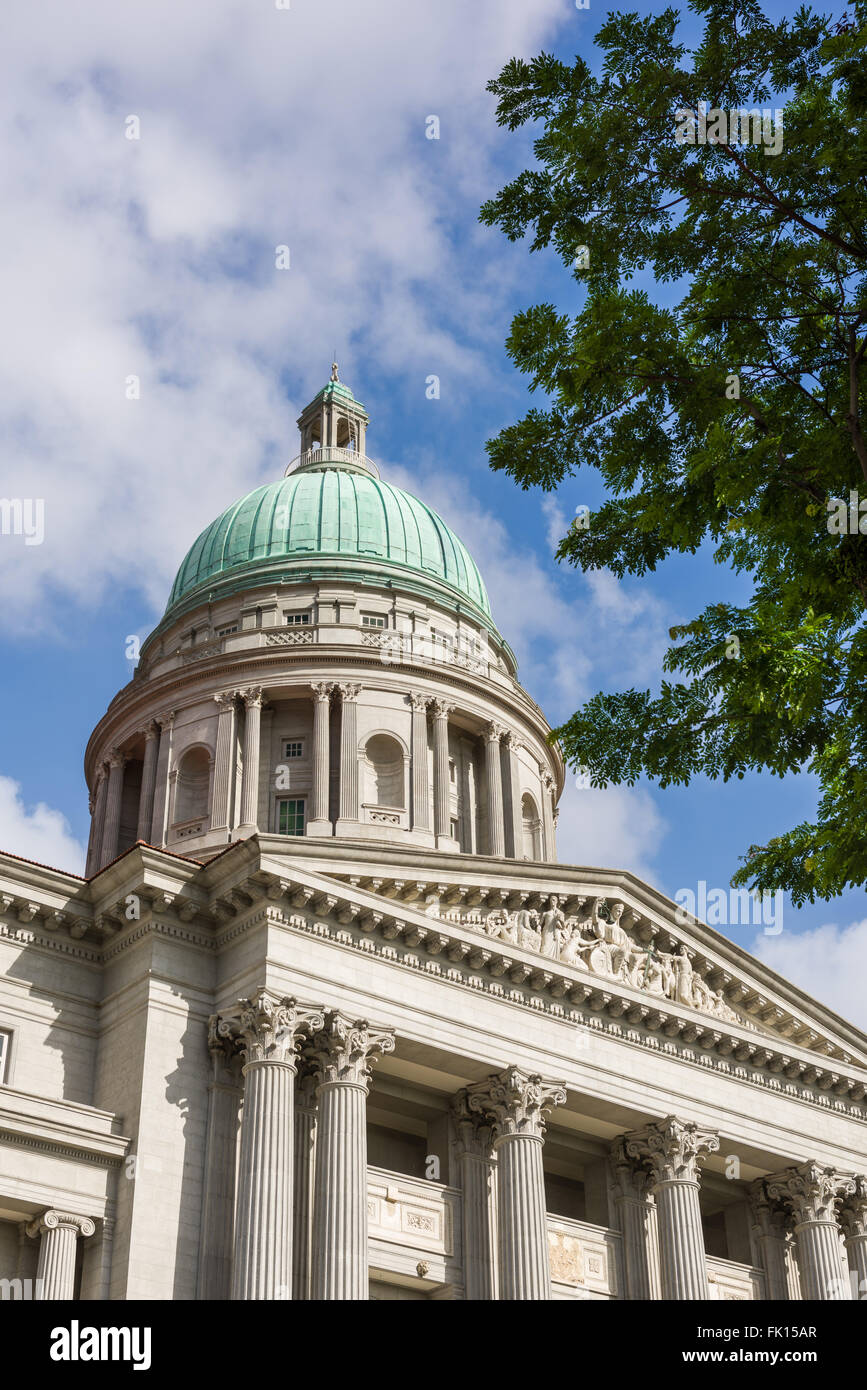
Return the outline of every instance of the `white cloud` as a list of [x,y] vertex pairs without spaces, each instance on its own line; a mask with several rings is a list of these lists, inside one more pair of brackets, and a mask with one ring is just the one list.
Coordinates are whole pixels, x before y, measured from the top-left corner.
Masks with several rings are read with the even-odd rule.
[[[561,0],[480,0],[409,6],[401,0],[294,0],[290,10],[232,0],[154,0],[141,7],[91,0],[85,19],[59,0],[12,6],[5,17],[0,72],[0,133],[6,158],[0,210],[0,288],[6,331],[0,340],[0,414],[5,496],[45,499],[45,542],[25,549],[22,537],[0,536],[0,585],[16,597],[0,609],[0,624],[28,633],[50,623],[57,593],[94,606],[120,582],[141,589],[159,612],[179,560],[194,536],[226,503],[267,478],[292,454],[298,401],[286,401],[280,373],[296,373],[310,392],[320,386],[336,344],[347,379],[363,355],[366,375],[389,370],[421,382],[430,370],[442,375],[452,404],[491,375],[489,347],[500,353],[506,297],[519,260],[505,257],[500,233],[476,226],[477,205],[502,182],[492,160],[509,138],[497,129],[486,83],[514,53],[537,53],[564,19]],[[425,118],[440,115],[441,140],[425,140]],[[291,270],[275,269],[275,247],[290,246]],[[141,399],[126,400],[125,381],[140,377]],[[129,114],[140,119],[140,140],[124,135]],[[460,256],[454,253],[455,227],[468,229]]]
[[0,775],[0,847],[6,852],[50,866],[82,874],[85,860],[85,849],[76,839],[66,818],[61,812],[41,802],[31,806],[24,805],[21,784],[7,776]]
[[758,935],[751,948],[752,952],[774,970],[826,1005],[846,1020],[863,1029],[867,1028],[867,1001],[864,990],[864,981],[867,976],[867,918],[844,927],[830,923],[800,933],[784,932],[777,936]]
[[552,551],[556,551],[561,540],[565,536],[568,524],[566,514],[560,506],[555,496],[550,494],[543,497],[541,504],[542,511],[547,523],[546,540]]
[[644,788],[611,786],[605,789],[577,788],[573,774],[569,773],[561,800],[557,834],[558,860],[563,863],[592,867],[628,870],[649,883],[658,886],[659,882],[653,863],[668,828],[649,793]]

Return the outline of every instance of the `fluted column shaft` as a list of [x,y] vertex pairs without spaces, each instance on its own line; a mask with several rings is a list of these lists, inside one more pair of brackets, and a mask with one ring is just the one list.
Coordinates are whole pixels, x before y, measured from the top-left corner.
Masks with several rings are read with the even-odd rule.
[[499,1271],[499,1298],[505,1300],[547,1300],[551,1298],[551,1290],[541,1136],[522,1134],[508,1134],[497,1138],[494,1146],[497,1154]]
[[458,1157],[461,1192],[463,1273],[465,1299],[469,1301],[489,1301],[496,1298],[497,1239],[495,1230],[493,1193],[494,1171],[491,1128],[469,1110],[466,1091],[460,1091],[453,1101],[452,1108],[458,1140]]
[[287,1300],[291,1298],[293,1097],[295,1067],[290,1061],[267,1060],[249,1062],[244,1068],[245,1090],[242,1116],[232,1297],[236,1300]]
[[323,1083],[319,1091],[319,1111],[315,1163],[315,1203],[313,1237],[313,1270],[312,1297],[318,1301],[365,1300],[369,1297],[368,1278],[366,1102],[367,1088],[363,1083],[335,1081]]
[[211,1043],[212,1073],[208,1096],[208,1117],[205,1182],[203,1196],[199,1275],[197,1297],[203,1300],[228,1300],[232,1294],[236,1166],[239,1120],[241,1105],[241,1079],[239,1061],[222,1048]]
[[145,730],[145,750],[139,801],[139,808],[137,828],[137,839],[149,842],[151,832],[157,761],[159,749],[159,725],[152,721]]
[[837,1203],[857,1202],[859,1186],[863,1181],[811,1160],[764,1179],[764,1185],[769,1199],[790,1210],[793,1216],[803,1300],[848,1301],[851,1295],[848,1281],[844,1275],[841,1245],[841,1231],[837,1219]]
[[412,711],[412,792],[413,828],[429,832],[431,828],[429,796],[427,720],[427,700],[420,696],[410,696]]
[[219,709],[214,767],[211,830],[228,829],[230,824],[231,796],[236,763],[235,744],[235,728],[236,714],[234,693],[228,692],[214,697]]
[[39,1235],[40,1243],[36,1282],[36,1299],[42,1301],[69,1300],[74,1299],[75,1285],[76,1248],[79,1237],[94,1235],[95,1223],[88,1218],[49,1209],[27,1226],[27,1234],[33,1238]]
[[828,1220],[809,1220],[796,1223],[795,1229],[802,1280],[802,1295],[805,1300],[844,1301],[849,1299],[850,1292],[843,1275],[842,1267],[839,1229],[836,1222]]
[[317,1116],[316,1098],[312,1088],[302,1083],[302,1087],[296,1088],[295,1107],[293,1259],[293,1300],[307,1300],[311,1299],[312,1257],[312,1234]]
[[452,707],[443,701],[435,700],[432,705],[433,715],[434,759],[434,806],[435,814],[434,829],[437,837],[450,838],[450,790],[449,767],[448,717]]
[[519,756],[520,742],[511,734],[507,734],[505,740],[508,752],[509,783],[511,819],[510,834],[511,844],[509,848],[512,857],[518,860],[523,859],[523,820],[521,796],[521,780]]
[[700,1187],[698,1181],[676,1180],[663,1180],[655,1186],[655,1194],[659,1209],[659,1238],[662,1296],[663,1300],[708,1300],[709,1290],[699,1200]]
[[621,1195],[615,1200],[620,1216],[620,1228],[622,1233],[626,1295],[629,1300],[658,1301],[662,1295],[659,1264],[659,1245],[657,1211],[652,1203],[639,1196]]
[[754,1220],[753,1233],[759,1250],[761,1265],[765,1273],[767,1300],[772,1301],[788,1301],[790,1297],[786,1258],[786,1228],[782,1219],[782,1213],[768,1201],[762,1182],[758,1180],[752,1187],[751,1197]]
[[99,772],[96,793],[96,799],[92,822],[91,833],[86,872],[88,876],[96,872],[101,866],[102,843],[104,831],[108,785],[108,776],[103,765]]
[[109,774],[104,826],[99,867],[104,867],[116,857],[118,849],[120,822],[122,803],[125,757],[115,750],[109,757]]
[[359,685],[340,684],[338,688],[341,695],[340,788],[339,813],[341,821],[357,821],[359,816],[358,736],[357,729],[357,696],[360,689]]
[[859,1300],[867,1299],[867,1233],[847,1236],[845,1243],[851,1269],[856,1286],[854,1296]]
[[504,824],[500,740],[502,732],[496,725],[489,725],[485,733],[485,745],[489,854],[493,857],[503,857],[505,852],[504,839]]
[[255,828],[258,820],[258,802],[262,692],[254,689],[243,692],[246,711],[244,746],[244,756],[241,804],[241,827],[246,828]]
[[326,683],[319,683],[313,686],[313,771],[310,815],[308,821],[308,830],[312,829],[319,833],[330,833],[329,801],[330,781],[330,698],[333,686]]

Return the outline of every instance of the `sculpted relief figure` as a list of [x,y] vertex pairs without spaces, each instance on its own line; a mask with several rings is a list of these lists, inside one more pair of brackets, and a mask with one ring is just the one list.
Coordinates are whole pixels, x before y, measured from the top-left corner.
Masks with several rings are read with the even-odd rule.
[[541,954],[548,957],[560,958],[560,951],[567,934],[566,920],[565,915],[559,905],[559,896],[551,895],[548,901],[548,907],[540,919],[541,945]]

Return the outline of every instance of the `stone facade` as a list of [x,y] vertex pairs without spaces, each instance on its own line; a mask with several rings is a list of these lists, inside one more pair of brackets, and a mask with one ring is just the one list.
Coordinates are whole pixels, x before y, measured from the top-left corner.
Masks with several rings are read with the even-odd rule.
[[[541,712],[517,682],[513,657],[475,597],[465,601],[430,573],[405,578],[343,551],[327,573],[299,572],[293,552],[282,580],[237,568],[171,610],[144,648],[140,670],[98,723],[85,754],[92,820],[86,879],[0,853],[0,1296],[54,1299],[810,1299],[833,1300],[867,1296],[867,1038],[700,921],[681,926],[672,903],[627,872],[558,865],[553,833],[564,768]],[[302,469],[365,469],[366,413],[336,381],[302,414]]]

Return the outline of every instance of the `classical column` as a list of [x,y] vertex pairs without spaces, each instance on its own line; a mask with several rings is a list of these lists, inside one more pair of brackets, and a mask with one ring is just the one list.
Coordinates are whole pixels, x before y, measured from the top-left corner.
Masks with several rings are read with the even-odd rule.
[[261,711],[263,699],[261,687],[252,687],[240,692],[243,698],[246,712],[244,738],[244,750],[240,829],[256,829],[258,821],[258,796],[260,749]]
[[493,1129],[481,1115],[469,1109],[467,1090],[461,1090],[453,1100],[452,1110],[458,1141],[458,1157],[462,1198],[462,1242],[465,1298],[470,1301],[488,1301],[496,1299],[496,1272],[497,1254],[493,1199],[494,1167],[492,1160]]
[[454,706],[443,700],[435,699],[432,703],[434,754],[434,828],[437,839],[451,839],[448,719]]
[[622,1137],[625,1155],[646,1165],[652,1177],[651,1188],[658,1206],[662,1299],[667,1300],[708,1300],[709,1290],[699,1200],[699,1160],[702,1155],[715,1151],[719,1146],[718,1135],[693,1123],[670,1117]]
[[413,829],[431,832],[428,767],[427,710],[429,702],[428,697],[412,693],[409,697],[412,710],[412,797]]
[[261,988],[251,999],[240,1000],[239,1013],[219,1015],[213,1025],[217,1037],[233,1039],[245,1058],[243,1073],[245,1083],[238,1170],[232,1300],[291,1300],[292,1264],[293,1096],[296,1050],[301,1033],[323,1026],[323,1013],[289,998],[277,998]]
[[218,718],[213,783],[213,790],[210,825],[212,830],[230,829],[231,799],[236,761],[235,752],[236,696],[232,690],[213,696],[219,711]]
[[545,1083],[539,1075],[530,1075],[513,1065],[502,1072],[467,1088],[468,1109],[485,1117],[494,1129],[497,1172],[498,1288],[501,1300],[550,1300],[551,1289],[542,1152],[546,1116],[552,1106],[565,1103],[566,1091],[560,1083]]
[[484,730],[488,825],[488,852],[491,857],[503,857],[505,852],[500,740],[505,731],[498,725],[490,722]]
[[309,1300],[311,1296],[312,1262],[312,1234],[315,1166],[315,1140],[318,1109],[316,1095],[317,1077],[306,1061],[300,1063],[295,1096],[293,1260],[292,1298],[296,1300]]
[[853,1297],[859,1301],[867,1300],[867,1177],[858,1174],[855,1179],[855,1190],[843,1200],[839,1214],[854,1288]]
[[108,774],[104,764],[98,768],[94,811],[92,819],[90,840],[88,852],[86,872],[87,876],[96,873],[102,865],[101,856],[105,819],[108,784]]
[[159,724],[155,721],[150,721],[145,730],[145,751],[139,801],[139,809],[137,829],[137,840],[149,842],[151,830],[160,731]]
[[157,780],[157,789],[155,793],[153,819],[150,844],[166,847],[171,804],[173,734],[176,711],[170,710],[158,716],[158,721],[161,727]]
[[630,1300],[658,1301],[661,1297],[657,1211],[650,1189],[650,1174],[626,1154],[624,1137],[620,1136],[611,1145],[611,1163],[615,1181],[615,1204],[619,1214],[622,1237],[626,1298]]
[[768,1196],[773,1200],[781,1202],[793,1215],[802,1285],[802,1295],[805,1300],[826,1301],[845,1301],[850,1299],[850,1290],[843,1273],[841,1254],[841,1231],[836,1219],[835,1206],[842,1199],[855,1193],[855,1179],[810,1160],[765,1179]]
[[330,772],[330,699],[334,686],[330,683],[321,682],[313,685],[313,774],[310,812],[307,824],[307,833],[311,835],[332,835],[332,828],[329,812]]
[[522,745],[514,733],[508,731],[504,740],[508,753],[510,817],[510,856],[518,860],[523,860],[523,820],[521,796],[521,781],[520,764],[518,755]]
[[27,1225],[26,1232],[30,1238],[40,1237],[40,1243],[36,1281],[36,1299],[43,1301],[70,1300],[74,1298],[75,1271],[77,1242],[80,1237],[93,1236],[96,1224],[90,1218],[57,1210],[47,1210]]
[[367,1300],[369,1295],[367,1214],[366,1102],[371,1065],[375,1054],[394,1050],[393,1030],[373,1029],[365,1020],[353,1021],[335,1012],[328,1013],[323,1030],[315,1035],[309,1054],[321,1080],[318,1089],[319,1110],[315,1151],[312,1298],[319,1301]]
[[[340,822],[356,823],[359,819],[359,785],[358,762],[357,698],[361,688],[360,684],[340,683],[337,687],[341,696],[341,729],[340,752],[339,809]],[[338,832],[352,831],[352,824],[345,828],[338,824]]]
[[209,1021],[208,1043],[211,1060],[211,1078],[208,1090],[208,1113],[205,1155],[197,1298],[204,1300],[226,1301],[231,1298],[234,1239],[235,1193],[237,1144],[242,1093],[241,1056],[237,1048],[237,1030],[218,1029],[222,1018],[215,1014]]
[[108,758],[109,771],[107,796],[101,852],[100,869],[111,861],[117,856],[123,791],[124,769],[126,756],[117,749],[113,749]]
[[544,837],[543,857],[546,862],[556,862],[555,834],[555,825],[553,799],[556,784],[552,775],[544,766],[540,764],[543,833]]
[[787,1274],[785,1213],[781,1206],[769,1198],[764,1180],[760,1179],[751,1185],[750,1195],[754,1234],[766,1280],[767,1300],[772,1301],[788,1301],[790,1297]]

